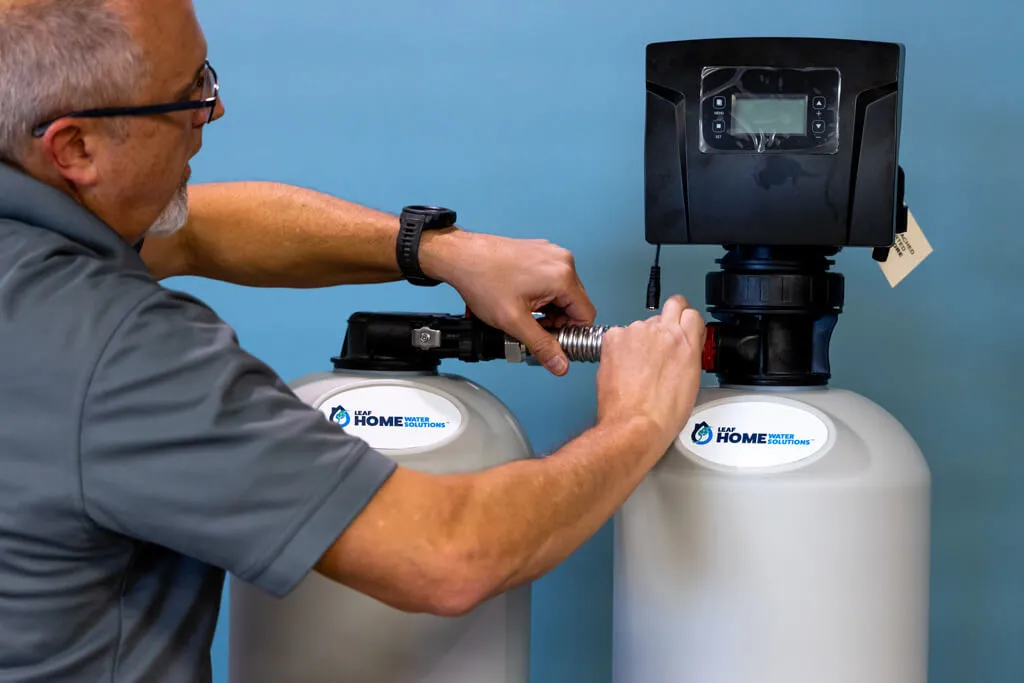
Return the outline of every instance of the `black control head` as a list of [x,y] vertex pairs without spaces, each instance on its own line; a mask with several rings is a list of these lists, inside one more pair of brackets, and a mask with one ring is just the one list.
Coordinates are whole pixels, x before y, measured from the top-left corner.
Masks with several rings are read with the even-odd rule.
[[903,201],[898,174],[898,158],[904,49],[900,44],[836,39],[792,38],[737,38],[653,43],[647,47],[645,162],[646,239],[653,244],[709,244],[742,246],[885,247],[893,243]]

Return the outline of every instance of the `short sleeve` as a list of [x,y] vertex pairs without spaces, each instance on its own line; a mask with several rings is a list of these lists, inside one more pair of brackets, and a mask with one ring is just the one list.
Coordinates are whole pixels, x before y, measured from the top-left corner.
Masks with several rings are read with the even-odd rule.
[[302,402],[271,369],[239,347],[234,331],[197,299],[162,288],[134,309],[119,326],[97,363],[83,404],[79,460],[83,501],[86,513],[100,526],[136,539],[156,544],[226,570],[278,597],[289,592],[361,511],[394,470],[395,463],[323,418],[319,412]]

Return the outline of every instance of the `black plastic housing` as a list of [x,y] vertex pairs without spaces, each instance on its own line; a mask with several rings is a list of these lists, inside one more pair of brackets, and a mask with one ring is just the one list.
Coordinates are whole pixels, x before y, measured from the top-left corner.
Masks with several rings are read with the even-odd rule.
[[705,369],[716,374],[722,384],[764,386],[818,386],[827,384],[830,378],[829,343],[844,302],[844,280],[841,274],[829,272],[836,249],[739,247],[730,249],[726,256],[718,260],[722,270],[706,275],[706,300],[710,314],[718,321],[708,326],[714,348],[713,366]]
[[[358,312],[350,316],[347,331],[340,355],[331,359],[336,369],[371,371],[436,371],[443,359],[452,358],[465,362],[476,362],[503,359],[505,355],[505,333],[472,318],[443,314],[384,312]],[[436,347],[420,348],[413,342],[418,329],[436,331]]]
[[[654,43],[647,46],[645,173],[646,240],[653,244],[696,244],[845,247],[850,246],[885,247],[893,243],[903,198],[898,195],[898,156],[904,50],[901,44],[822,38],[733,38]],[[796,135],[776,143],[774,149],[746,151],[716,142],[721,149],[707,148],[708,93],[702,106],[702,75],[721,67],[780,69],[791,69],[765,89],[804,89],[810,94],[827,92],[801,74],[808,69],[837,69],[842,82],[828,132],[820,145],[801,148]],[[836,145],[825,144],[834,133]]]

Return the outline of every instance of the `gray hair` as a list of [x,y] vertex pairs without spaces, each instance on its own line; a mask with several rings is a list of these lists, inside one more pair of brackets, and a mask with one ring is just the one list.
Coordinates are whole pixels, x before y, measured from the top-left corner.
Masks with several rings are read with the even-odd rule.
[[74,110],[123,104],[139,87],[147,72],[141,49],[131,36],[122,18],[110,8],[108,0],[16,0],[12,2],[0,0],[0,149],[0,159],[19,160],[31,138],[31,128],[49,119]]

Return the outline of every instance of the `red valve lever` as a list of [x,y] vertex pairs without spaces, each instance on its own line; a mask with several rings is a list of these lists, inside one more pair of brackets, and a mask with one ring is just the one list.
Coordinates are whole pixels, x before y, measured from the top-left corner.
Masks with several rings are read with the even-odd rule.
[[717,367],[717,358],[718,344],[717,325],[711,324],[706,325],[706,336],[702,356],[702,367],[704,371],[711,373],[715,372]]

